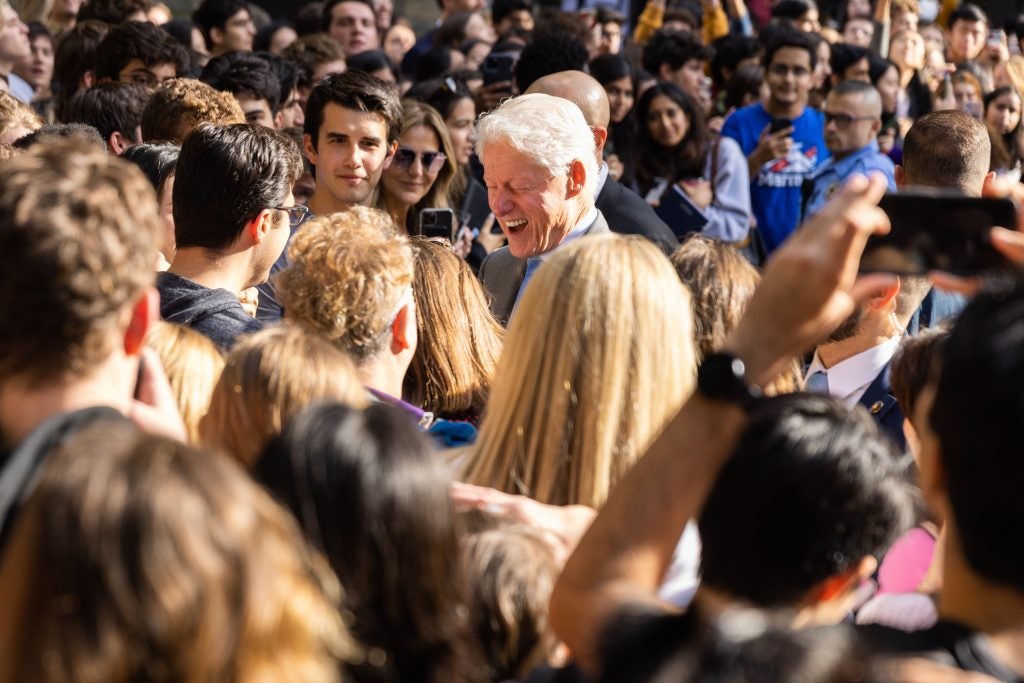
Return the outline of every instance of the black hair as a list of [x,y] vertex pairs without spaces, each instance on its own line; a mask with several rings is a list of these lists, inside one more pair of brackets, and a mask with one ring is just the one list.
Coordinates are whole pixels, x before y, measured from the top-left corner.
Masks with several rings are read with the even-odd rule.
[[176,241],[178,247],[201,247],[214,250],[227,248],[237,239],[246,224],[266,208],[281,205],[302,172],[301,156],[290,138],[274,130],[257,125],[235,124],[225,126],[202,124],[185,137],[176,167],[173,195]]
[[523,49],[514,69],[514,79],[520,92],[524,92],[537,80],[550,74],[572,70],[585,70],[589,57],[588,50],[584,44],[566,34],[554,32],[536,39]]
[[97,129],[93,126],[81,123],[59,123],[44,125],[35,131],[20,138],[12,143],[13,148],[25,150],[37,143],[60,138],[75,138],[89,143],[93,143],[103,151],[107,150],[106,142]]
[[1024,526],[1024,507],[1021,503],[1020,484],[1024,479],[1024,462],[1019,427],[1024,417],[1024,355],[1020,341],[1024,336],[1024,280],[1018,276],[993,283],[970,301],[955,324],[942,354],[942,365],[929,422],[939,441],[939,456],[945,470],[945,484],[958,537],[967,564],[985,580],[1024,592],[1024,545],[1006,542],[1005,530]]
[[154,143],[142,143],[134,145],[126,149],[121,158],[134,164],[141,169],[153,187],[158,197],[163,190],[168,178],[174,174],[175,169],[180,150],[178,145],[168,142],[158,142]]
[[203,69],[201,80],[217,90],[267,101],[272,114],[276,114],[280,108],[283,94],[280,82],[267,61],[249,52],[233,51],[212,58]]
[[983,22],[988,24],[988,18],[984,11],[978,6],[972,3],[965,3],[958,6],[949,16],[947,23],[947,28],[951,30],[954,25],[957,21],[976,22]]
[[759,98],[765,75],[764,67],[759,64],[748,64],[740,67],[736,70],[726,87],[725,91],[724,104],[726,111],[744,106],[744,100],[749,96],[753,96],[755,102]]
[[371,0],[327,0],[323,6],[320,29],[323,32],[329,32],[331,26],[333,9],[338,5],[344,2],[352,2],[366,5],[371,11],[375,19],[374,24],[376,30],[376,11]]
[[785,48],[793,48],[805,50],[809,54],[811,71],[815,68],[817,61],[816,51],[813,42],[804,33],[788,27],[778,27],[778,30],[771,31],[767,40],[763,62],[766,70],[771,66],[773,58],[778,51]]
[[449,72],[453,64],[452,57],[453,48],[445,46],[434,46],[420,56],[415,65],[413,81],[419,81],[428,80],[441,77]]
[[758,56],[762,50],[761,44],[753,37],[729,34],[713,42],[714,55],[710,62],[710,70],[713,81],[720,87],[725,87],[727,82],[724,70],[728,70],[731,74],[735,72],[740,62]]
[[899,68],[895,63],[888,59],[877,55],[873,53],[869,53],[868,57],[869,61],[869,77],[872,84],[877,86],[878,83],[891,68],[896,68],[899,74]]
[[263,51],[252,53],[266,62],[277,79],[280,85],[281,103],[285,103],[292,92],[299,84],[301,73],[300,67],[294,62],[279,55]]
[[138,134],[142,113],[151,95],[151,91],[141,86],[114,82],[104,82],[78,92],[72,97],[64,113],[64,121],[68,123],[84,123],[95,127],[104,139],[108,141],[113,132],[118,132],[133,142],[139,142]]
[[870,57],[871,53],[869,49],[844,43],[831,44],[830,61],[830,66],[833,73],[837,78],[842,79],[845,71],[855,64],[866,58],[869,62],[870,69]]
[[443,119],[447,119],[456,105],[464,99],[472,99],[473,95],[463,81],[454,77],[448,77],[418,82],[406,93],[405,97],[425,103],[437,110]]
[[519,11],[526,11],[533,12],[533,3],[529,0],[493,0],[491,11],[492,22],[496,27],[504,18],[513,13]]
[[851,410],[837,400],[823,395],[792,394],[767,398],[752,412],[731,456],[720,473],[699,517],[702,584],[759,607],[795,607],[810,590],[825,580],[852,569],[866,556],[880,557],[913,518],[913,494],[891,444],[864,409]]
[[399,79],[395,69],[383,51],[379,50],[368,50],[352,56],[347,59],[347,69],[360,70],[369,73],[373,73],[380,70],[385,69],[391,72],[396,81]]
[[[665,178],[673,181],[704,176],[710,140],[701,109],[695,100],[672,82],[660,81],[646,90],[636,106],[637,135],[638,143],[636,154],[636,180],[643,194],[653,186],[656,178]],[[647,127],[647,117],[655,99],[660,96],[667,97],[681,108],[687,119],[687,131],[683,139],[671,150],[667,150],[654,140]]]
[[[1011,132],[1003,134],[999,131],[990,129],[990,134],[993,144],[993,153],[1000,151],[1005,157],[1002,161],[1006,168],[1011,168],[1024,159],[1024,112],[1015,127]],[[990,106],[995,100],[1009,94],[1013,94],[1017,96],[1019,102],[1024,106],[1024,96],[1012,86],[1002,86],[985,95],[983,99],[984,105],[984,110],[986,117]],[[992,170],[997,170],[994,166]]]
[[258,30],[253,42],[253,51],[260,52],[264,52],[268,51],[274,36],[281,29],[288,28],[295,30],[294,26],[291,22],[282,20],[276,20]]
[[171,20],[159,27],[169,34],[174,38],[184,47],[190,51],[192,47],[192,33],[195,28],[199,28],[197,24],[190,19],[186,18],[177,18]]
[[192,14],[192,19],[201,29],[208,49],[212,49],[213,45],[210,35],[210,31],[215,28],[224,30],[228,21],[242,10],[250,12],[248,0],[204,0]]
[[781,19],[793,21],[797,21],[808,12],[818,9],[816,3],[812,0],[782,0],[772,8],[770,14],[773,19]]
[[678,31],[662,29],[656,32],[644,46],[642,54],[643,69],[660,76],[662,64],[667,64],[672,71],[678,70],[691,60],[708,61],[712,55],[711,49],[701,43],[698,38],[688,31]]
[[89,71],[94,70],[96,51],[110,28],[100,21],[91,21],[78,21],[75,26],[63,33],[55,49],[52,88],[56,96],[55,113],[59,121],[63,116],[63,112],[72,95],[80,89],[83,76]]
[[331,103],[351,110],[378,114],[385,124],[387,131],[387,143],[390,145],[399,139],[403,113],[400,101],[395,90],[387,83],[365,72],[353,70],[340,74],[332,74],[316,85],[310,93],[307,103],[304,125],[304,132],[311,136],[314,150],[318,144],[320,128],[323,122],[325,105]]
[[54,37],[46,25],[38,21],[31,21],[26,23],[28,30],[28,38],[30,42],[40,37],[46,37],[53,47],[55,43]]
[[140,11],[147,12],[153,5],[152,0],[90,0],[81,5],[77,15],[77,22],[90,20],[101,21],[109,25],[113,26],[123,23],[132,15]]
[[176,75],[181,76],[185,74],[189,63],[188,55],[184,47],[167,32],[149,23],[135,22],[129,22],[113,27],[99,45],[96,52],[95,73],[97,80],[109,79],[118,80],[120,72],[134,59],[140,59],[146,67],[169,63],[175,65]]
[[319,404],[302,411],[267,447],[253,469],[253,476],[294,513],[310,541],[324,553],[345,588],[344,609],[354,615],[351,630],[360,644],[385,656],[349,666],[353,681],[430,680],[473,680],[467,671],[469,641],[463,570],[455,514],[448,492],[448,477],[426,439],[407,416],[386,405],[372,405],[363,411],[338,404]]
[[466,27],[470,19],[476,12],[466,11],[461,12],[457,12],[447,17],[434,33],[433,42],[433,46],[438,47],[447,47],[459,50],[466,39]]
[[323,10],[325,3],[321,0],[313,0],[302,5],[295,14],[295,28],[300,37],[313,34],[320,33],[322,24]]

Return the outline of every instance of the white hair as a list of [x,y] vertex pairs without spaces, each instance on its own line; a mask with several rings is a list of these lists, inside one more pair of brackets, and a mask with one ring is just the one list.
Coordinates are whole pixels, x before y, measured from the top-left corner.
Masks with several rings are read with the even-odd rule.
[[504,102],[496,109],[478,119],[476,149],[481,162],[486,165],[484,150],[488,144],[503,141],[555,175],[565,173],[576,160],[584,165],[586,178],[585,187],[591,197],[595,194],[597,175],[596,149],[594,135],[578,106],[567,99],[540,93],[520,95]]

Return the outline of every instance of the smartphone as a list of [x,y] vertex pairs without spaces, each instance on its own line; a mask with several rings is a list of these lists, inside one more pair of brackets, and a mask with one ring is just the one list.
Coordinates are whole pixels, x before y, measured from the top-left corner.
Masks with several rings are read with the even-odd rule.
[[446,239],[453,244],[456,240],[456,224],[454,211],[450,209],[435,209],[427,208],[420,212],[418,224],[419,234],[425,237],[438,237]]
[[998,48],[1006,42],[1006,33],[1001,29],[994,29],[989,31],[987,42],[988,47]]
[[1016,267],[992,246],[989,235],[991,227],[998,226],[1013,228],[1016,224],[1016,208],[1012,200],[969,197],[957,194],[916,190],[884,195],[879,205],[890,219],[891,229],[887,235],[871,235],[861,258],[860,271],[865,272],[890,272],[902,274],[923,274],[934,269],[964,275],[1011,269]]
[[651,188],[646,194],[644,198],[647,203],[652,206],[658,206],[662,197],[669,185],[669,181],[667,178],[655,177]]
[[484,85],[488,85],[513,80],[513,73],[515,64],[517,60],[516,55],[505,53],[489,54],[484,60],[481,69],[483,76]]
[[769,130],[770,133],[775,133],[781,130],[791,127],[793,123],[792,119],[782,118],[772,118]]

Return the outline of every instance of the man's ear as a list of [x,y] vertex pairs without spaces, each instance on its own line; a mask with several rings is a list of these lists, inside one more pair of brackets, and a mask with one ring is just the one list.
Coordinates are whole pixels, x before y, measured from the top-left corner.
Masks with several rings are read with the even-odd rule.
[[92,87],[96,82],[95,75],[92,70],[86,70],[80,78],[80,84],[82,88],[87,89]]
[[210,38],[210,42],[213,48],[216,48],[223,44],[224,40],[224,32],[219,28],[215,27],[211,27],[209,31]]
[[116,156],[120,156],[124,151],[134,143],[131,139],[124,135],[119,131],[115,131],[108,137],[107,146],[109,153]]
[[248,235],[252,244],[260,244],[266,237],[269,232],[274,226],[274,221],[273,210],[269,209],[263,209],[245,226],[243,233]]
[[673,76],[673,70],[670,65],[667,62],[660,65],[659,64],[658,73],[659,80],[673,82],[672,74]]
[[414,347],[416,338],[416,320],[414,304],[411,297],[400,309],[391,325],[392,340],[391,347],[392,353],[396,354],[407,349]]
[[858,562],[840,574],[825,579],[814,591],[816,602],[824,603],[839,599],[844,599],[864,581],[871,577],[878,568],[878,561],[872,556],[865,556]]
[[906,182],[904,170],[902,165],[896,164],[894,171],[894,180],[896,185],[898,189],[902,190],[906,186]]
[[273,124],[275,129],[279,129],[282,127],[283,119],[283,111],[279,110],[277,114],[274,115],[273,120]]
[[159,304],[160,300],[159,293],[153,286],[143,292],[132,308],[130,320],[124,334],[123,347],[126,354],[130,356],[139,355],[144,345],[146,334],[151,327],[159,318]]
[[307,133],[303,135],[303,150],[308,161],[315,166],[317,163],[317,151],[313,143],[312,136]]
[[604,127],[593,127],[592,129],[595,141],[597,155],[600,160],[608,137],[608,129]]
[[986,175],[983,181],[982,188],[982,196],[988,196],[992,189],[992,186],[997,176],[997,174],[993,171],[989,171]]
[[398,147],[398,142],[397,140],[390,145],[382,167],[384,171],[389,168],[391,164]]
[[894,301],[901,288],[901,281],[897,278],[892,284],[882,289],[879,289],[875,295],[868,299],[866,304],[869,308],[876,309],[881,309],[885,308]]
[[586,170],[582,161],[577,159],[573,161],[570,167],[567,181],[566,198],[571,198],[579,195],[585,185],[586,179]]
[[873,136],[876,138],[881,129],[882,125],[881,118],[875,119],[872,123],[872,128]]

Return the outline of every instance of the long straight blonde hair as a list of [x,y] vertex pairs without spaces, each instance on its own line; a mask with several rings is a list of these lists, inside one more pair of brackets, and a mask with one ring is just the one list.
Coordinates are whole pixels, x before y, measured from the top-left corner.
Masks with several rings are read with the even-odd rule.
[[585,238],[554,252],[532,278],[512,319],[476,447],[469,453],[461,474],[468,482],[528,496],[545,503],[602,506],[609,491],[641,455],[690,394],[694,385],[696,368],[690,295],[661,251],[643,239],[609,234]]

